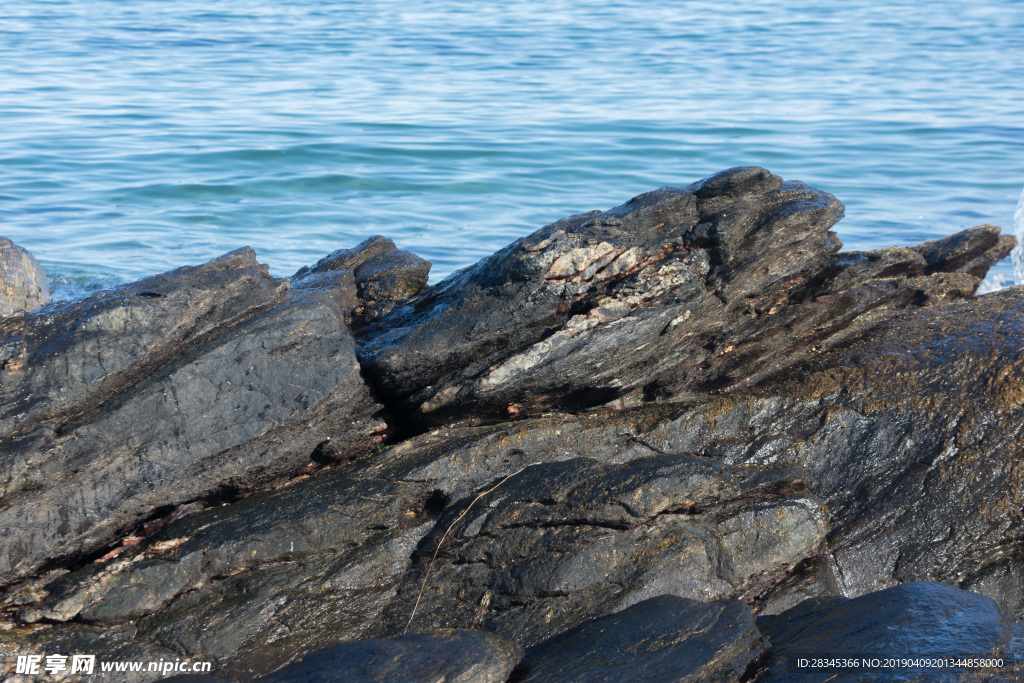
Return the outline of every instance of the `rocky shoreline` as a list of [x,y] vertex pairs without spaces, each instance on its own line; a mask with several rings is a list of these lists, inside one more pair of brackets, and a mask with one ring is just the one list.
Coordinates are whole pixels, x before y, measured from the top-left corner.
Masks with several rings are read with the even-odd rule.
[[[564,218],[428,288],[429,263],[381,237],[335,252],[289,279],[272,278],[249,248],[90,296],[0,318],[0,662],[9,681],[91,679],[77,674],[28,675],[14,671],[18,657],[86,653],[107,661],[203,660],[227,680],[612,681],[1024,680],[1023,526],[1024,294],[1018,287],[975,297],[986,270],[1012,250],[1015,240],[986,225],[917,246],[845,253],[831,229],[844,207],[829,194],[756,168],[736,168],[684,187],[654,190],[613,209]],[[96,673],[97,680],[151,681],[161,673]]]

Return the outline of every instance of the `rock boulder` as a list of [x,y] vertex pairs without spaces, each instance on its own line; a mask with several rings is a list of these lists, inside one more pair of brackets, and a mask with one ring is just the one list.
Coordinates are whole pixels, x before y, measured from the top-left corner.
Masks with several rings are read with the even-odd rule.
[[223,500],[277,484],[312,463],[368,452],[384,427],[360,372],[344,316],[331,295],[313,290],[289,292],[288,281],[271,278],[247,248],[200,266],[184,268],[100,293],[80,301],[51,306],[40,313],[0,319],[0,528],[0,584],[26,577],[49,565],[70,562],[105,548],[141,524],[185,504]]
[[0,237],[0,317],[7,316],[17,312],[34,310],[51,302],[51,294],[49,281],[37,260],[27,251],[5,238]]
[[[991,674],[1012,666],[1012,629],[992,600],[948,585],[930,582],[912,582],[852,599],[834,598],[809,600],[779,615],[759,620],[758,627],[771,641],[772,646],[764,666],[756,679],[760,683],[779,682],[912,681],[943,681],[984,680]],[[921,661],[973,659],[1004,662],[1002,666],[935,666]],[[857,666],[799,666],[799,659],[837,659],[857,662]],[[883,665],[884,660],[909,660],[909,665]],[[861,666],[876,659],[881,661],[877,666]]]
[[726,170],[687,187],[669,187],[643,194],[614,209],[564,218],[404,301],[359,332],[361,361],[384,400],[406,418],[431,423],[509,419],[550,410],[595,406],[630,393],[660,398],[747,386],[773,374],[812,350],[828,347],[873,325],[881,311],[962,300],[973,294],[987,265],[1007,255],[1013,238],[999,239],[997,228],[984,228],[919,248],[838,254],[841,244],[829,228],[842,217],[843,207],[833,196],[798,182],[787,182],[758,167]]
[[668,595],[648,599],[612,615],[592,620],[529,649],[512,678],[519,683],[537,683],[551,681],[566,683],[616,683],[620,681],[671,681],[681,683],[729,683],[740,680],[750,666],[769,646],[757,629],[749,608],[742,601],[722,600],[704,603]]

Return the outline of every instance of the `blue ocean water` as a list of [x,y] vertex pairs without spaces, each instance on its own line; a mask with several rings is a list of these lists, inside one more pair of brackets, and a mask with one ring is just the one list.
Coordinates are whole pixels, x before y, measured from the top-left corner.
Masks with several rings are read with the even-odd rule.
[[[278,276],[379,232],[434,262],[433,281],[566,214],[611,207],[658,185],[685,184],[729,166],[756,164],[836,194],[848,208],[836,231],[850,250],[913,243],[988,221],[1010,230],[1024,178],[1024,6],[1020,0],[847,0],[839,2],[576,0],[465,1],[237,0],[16,0],[0,5],[0,233],[34,251],[66,297],[84,287],[130,280],[250,244]],[[1012,278],[1008,261],[997,270]]]

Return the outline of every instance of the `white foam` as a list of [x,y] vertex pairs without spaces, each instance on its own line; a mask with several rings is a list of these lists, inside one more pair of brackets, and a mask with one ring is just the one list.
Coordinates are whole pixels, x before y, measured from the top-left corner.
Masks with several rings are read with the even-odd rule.
[[1012,259],[1015,284],[1019,285],[1024,284],[1024,249],[1021,248],[1024,243],[1024,192],[1023,190],[1014,217],[1014,233],[1018,242],[1018,246],[1014,248],[1011,254]]

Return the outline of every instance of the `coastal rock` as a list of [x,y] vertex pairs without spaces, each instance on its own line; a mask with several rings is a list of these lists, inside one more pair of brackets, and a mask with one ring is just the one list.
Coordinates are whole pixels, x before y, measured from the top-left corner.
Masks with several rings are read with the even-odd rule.
[[[450,500],[466,497],[495,477],[504,476],[532,462],[566,460],[588,456],[605,462],[622,463],[652,454],[650,450],[622,437],[623,427],[613,416],[581,425],[557,417],[501,427],[445,430],[410,439],[366,460],[329,470],[284,488],[197,513],[173,523],[138,544],[124,548],[115,561],[101,563],[53,580],[45,587],[46,599],[34,598],[18,604],[35,603],[22,613],[22,621],[69,621],[86,609],[92,623],[115,623],[156,611],[184,592],[197,589],[241,571],[302,558],[301,572],[314,565],[312,558],[323,554],[334,564],[337,543],[350,548],[350,556],[333,571],[364,573],[367,577],[336,581],[337,585],[374,588],[372,602],[379,608],[378,594],[387,596],[389,585],[409,569],[412,551]],[[300,580],[291,575],[278,587],[275,581],[262,586],[268,591],[289,589]],[[244,620],[225,617],[225,629],[241,629]],[[361,637],[362,631],[345,632],[351,638]],[[370,622],[360,618],[356,625],[362,629]],[[371,605],[363,605],[362,614],[372,613]]]
[[346,270],[353,271],[360,265],[368,260],[398,249],[393,241],[383,236],[375,235],[362,242],[355,247],[337,250],[320,259],[315,265],[300,268],[291,279],[300,280],[313,274]]
[[684,188],[666,188],[643,194],[614,209],[568,217],[548,226],[414,296],[359,331],[361,362],[385,402],[408,418],[430,423],[521,417],[549,410],[596,406],[629,393],[661,398],[752,385],[809,353],[862,332],[879,320],[879,311],[937,304],[971,297],[980,282],[975,275],[1012,248],[1012,238],[993,237],[988,229],[921,248],[837,254],[841,244],[829,229],[842,215],[843,207],[833,196],[798,182],[785,182],[761,168],[731,169]]
[[1014,287],[966,302],[889,320],[868,337],[805,361],[799,371],[786,372],[751,396],[724,400],[697,410],[670,430],[675,436],[661,443],[667,448],[683,449],[700,445],[702,452],[733,462],[759,463],[783,458],[808,468],[809,488],[824,498],[832,515],[830,545],[841,591],[851,597],[913,580],[942,581],[991,596],[1010,612],[1021,615],[1024,604],[1020,581],[1010,578],[1023,557],[1021,470],[1016,455],[1023,447],[1020,425],[1024,422],[1024,350],[1021,346],[1024,290]]
[[328,293],[334,299],[343,315],[350,320],[359,306],[358,296],[354,276],[351,270],[341,270],[327,271],[311,274],[301,278],[292,278],[290,282],[291,290],[295,292],[304,291],[316,291]]
[[810,598],[835,597],[843,594],[835,575],[831,556],[826,549],[822,552],[808,558],[796,566],[753,600],[752,604],[759,614],[768,615],[780,613]]
[[1011,288],[966,301],[897,316],[879,323],[870,334],[829,351],[807,354],[799,365],[755,387],[718,396],[692,396],[684,401],[558,417],[558,428],[547,431],[548,418],[523,421],[496,431],[492,448],[528,451],[548,449],[563,453],[603,452],[600,443],[614,443],[631,456],[684,453],[733,465],[790,462],[807,468],[808,490],[821,497],[830,511],[829,561],[813,559],[755,600],[755,609],[783,610],[804,596],[839,594],[856,596],[914,580],[941,581],[990,596],[1010,613],[1024,617],[1024,542],[1022,472],[1016,454],[1024,450],[1020,426],[1024,423],[1024,314],[1024,288]]
[[[125,647],[147,647],[209,657],[232,671],[261,676],[310,651],[340,642],[399,634],[415,610],[414,629],[486,627],[527,648],[594,618],[665,592],[702,601],[716,596],[746,599],[758,613],[779,613],[809,598],[856,596],[914,580],[938,580],[990,595],[1011,615],[1021,614],[1020,547],[1024,547],[1018,454],[1024,415],[1023,289],[1012,288],[979,298],[886,320],[861,340],[804,359],[802,365],[746,391],[628,409],[552,415],[503,425],[439,429],[287,487],[184,518],[90,573],[80,570],[38,588],[46,597],[23,596],[22,611],[78,621],[50,628],[50,639],[89,638],[100,651],[119,632]],[[820,545],[826,524],[803,483],[829,506],[827,545]]]
[[46,305],[52,300],[49,281],[37,260],[27,251],[6,238],[0,237],[0,317],[7,316],[20,311],[30,311]]
[[556,681],[563,683],[615,683],[619,681],[672,681],[682,683],[725,683],[738,681],[753,661],[768,648],[768,644],[756,627],[750,610],[744,603],[734,600],[721,600],[704,603],[668,595],[648,599],[615,614],[592,620],[529,649],[512,676],[517,683]]
[[268,683],[391,683],[398,681],[405,683],[504,683],[522,654],[518,647],[493,635],[480,631],[448,631],[415,633],[384,640],[367,640],[348,643],[318,651],[272,675],[258,680]]
[[937,272],[964,272],[980,279],[984,278],[990,268],[997,262],[1007,257],[1016,245],[1016,238],[1010,235],[1001,235],[999,227],[988,225],[981,225],[944,238],[924,243],[912,248],[925,259],[925,274],[931,274]]
[[[822,497],[830,513],[829,551],[832,569],[803,577],[780,583],[779,589],[828,595],[832,580],[843,595],[856,596],[914,580],[942,581],[992,597],[1011,614],[1024,615],[1024,573],[1021,466],[1016,455],[1024,449],[1020,427],[1024,422],[1024,346],[1024,289],[1011,288],[962,302],[914,312],[881,322],[870,334],[832,350],[805,356],[800,364],[755,387],[719,396],[695,396],[676,404],[650,405],[620,413],[616,420],[625,440],[648,447],[651,453],[689,453],[731,464],[795,463],[807,468],[808,490]],[[561,428],[567,439],[578,439],[587,422],[607,418],[595,414],[567,419]],[[792,604],[789,597],[768,591],[756,604]]]
[[[321,649],[271,675],[250,679],[255,683],[493,683],[505,683],[522,653],[519,647],[492,634],[480,631],[444,630],[430,633],[415,633],[387,639],[361,640]],[[169,683],[231,683],[226,679],[197,675],[183,675],[163,680]]]
[[231,499],[245,492],[273,486],[318,460],[323,462],[369,451],[384,426],[374,415],[378,408],[362,381],[344,316],[330,294],[312,290],[289,292],[288,281],[271,278],[247,248],[200,266],[188,267],[104,291],[80,301],[52,306],[37,314],[0,319],[0,480],[0,584],[29,576],[48,565],[70,562],[104,548],[149,520],[195,502]]
[[823,657],[855,660],[859,663],[866,659],[999,658],[1007,654],[1012,633],[994,602],[987,598],[940,583],[912,582],[852,599],[834,598],[809,600],[779,615],[758,620],[758,627],[772,642],[767,660],[755,680],[759,683],[781,682],[902,681],[944,681],[981,680],[983,673],[998,673],[996,666],[967,668],[926,666],[868,667],[798,667],[799,658]]
[[[617,412],[606,411],[558,418],[558,429],[545,430],[545,418],[502,429],[492,448],[530,452],[541,449],[586,454],[603,449],[601,443],[617,443],[624,452],[687,453],[731,464],[795,463],[808,468],[808,490],[822,497],[830,512],[829,561],[814,559],[756,599],[754,607],[776,612],[807,596],[838,594],[857,596],[909,581],[932,579],[990,596],[1011,614],[1024,617],[1024,553],[1022,473],[1016,454],[1024,450],[1020,426],[1024,423],[1024,314],[1024,289],[1011,288],[984,296],[880,320],[871,333],[827,351],[805,353],[798,365],[756,386],[718,396],[691,396],[683,401]],[[903,257],[892,250],[860,258],[858,268],[889,268],[895,262],[915,262],[919,254]]]
[[[992,597],[1010,617],[1024,615],[1024,497],[1017,455],[1024,446],[1024,290],[1013,288],[974,299],[979,274],[1012,244],[989,225],[916,246],[840,254],[828,227],[842,208],[830,196],[755,169],[733,169],[690,187],[658,190],[610,212],[566,219],[423,292],[427,270],[381,237],[332,255],[288,281],[271,278],[249,250],[0,323],[0,525],[0,566],[9,584],[0,595],[0,660],[52,651],[95,652],[109,659],[190,658],[214,662],[214,673],[246,680],[292,671],[313,678],[349,644],[363,654],[403,648],[405,631],[483,630],[535,653],[557,642],[546,668],[585,650],[599,618],[624,633],[637,613],[650,629],[671,628],[672,617],[652,618],[659,609],[722,614],[712,630],[722,657],[692,638],[640,640],[664,654],[689,652],[696,676],[755,677],[760,646],[749,612],[781,618],[910,581],[937,580]],[[392,422],[404,440],[370,453],[384,426],[355,359],[358,346],[375,388],[402,417]],[[920,604],[935,611],[960,599],[925,590]],[[609,643],[601,649],[625,669],[629,659]],[[423,424],[448,418],[462,422],[415,434]],[[552,406],[589,408],[586,412],[533,414]],[[501,416],[525,419],[476,427]]]
[[[482,627],[526,646],[585,621],[668,591],[693,597],[756,596],[820,549],[827,525],[819,501],[803,492],[803,472],[786,464],[734,468],[690,456],[656,455],[623,432],[635,423],[613,413],[600,419],[561,416],[497,427],[444,430],[411,439],[367,459],[344,464],[282,488],[180,519],[113,559],[41,583],[19,594],[21,622],[67,622],[50,627],[51,642],[85,642],[93,649],[149,647],[212,660],[222,670],[244,677],[261,676],[313,651],[342,642],[401,634],[415,608],[414,630]],[[506,483],[477,502],[472,511],[491,512],[493,522],[469,514],[449,534],[431,574],[424,576],[436,542],[468,502],[514,472]],[[457,563],[469,552],[489,554],[470,575]],[[541,585],[562,582],[554,594]],[[421,606],[415,604],[420,585],[425,587]]]
[[803,486],[800,470],[783,464],[758,468],[727,468],[692,457],[667,455],[642,458],[623,465],[602,466],[593,460],[579,459],[530,466],[514,476],[488,484],[484,489],[449,507],[417,550],[417,563],[388,613],[396,626],[408,618],[413,629],[437,626],[486,629],[529,647],[591,617],[604,615],[666,592],[687,598],[735,597],[752,598],[783,573],[820,548],[827,528],[826,514],[816,498],[799,492]]
[[393,309],[399,301],[418,293],[426,288],[431,264],[413,253],[398,249],[391,240],[381,236],[373,236],[353,248],[335,251],[317,262],[314,266],[301,268],[292,278],[293,287],[304,288],[312,286],[320,288],[329,281],[343,291],[344,301],[339,303],[345,310],[359,317],[363,324],[383,315]]

